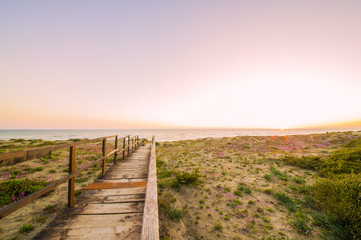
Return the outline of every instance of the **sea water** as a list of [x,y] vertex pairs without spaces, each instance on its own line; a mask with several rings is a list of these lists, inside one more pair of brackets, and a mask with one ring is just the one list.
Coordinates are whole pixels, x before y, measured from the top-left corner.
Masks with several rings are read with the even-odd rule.
[[77,138],[80,139],[86,138],[90,139],[100,137],[114,135],[118,135],[121,137],[129,135],[133,136],[137,135],[141,138],[146,138],[150,140],[154,134],[157,141],[171,141],[192,139],[212,137],[215,138],[241,136],[280,136],[285,135],[308,134],[344,131],[360,131],[361,128],[329,128],[327,129],[288,129],[284,130],[274,129],[116,129],[74,130],[0,130],[0,140],[19,139],[32,139],[55,140],[64,140]]

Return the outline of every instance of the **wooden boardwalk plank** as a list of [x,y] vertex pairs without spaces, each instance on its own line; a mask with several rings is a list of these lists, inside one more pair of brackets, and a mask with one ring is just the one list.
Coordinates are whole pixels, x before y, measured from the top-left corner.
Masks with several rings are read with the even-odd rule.
[[75,206],[66,210],[61,214],[33,239],[136,239],[140,239],[143,219],[144,205],[148,174],[150,151],[150,145],[146,145],[138,148],[135,152],[131,154],[124,160],[120,160],[116,164],[109,168],[105,175],[87,187],[83,192],[75,201]]
[[95,183],[90,184],[83,190],[100,189],[109,189],[126,188],[141,187],[145,187],[147,186],[147,182],[110,182],[106,183],[102,182],[97,182]]

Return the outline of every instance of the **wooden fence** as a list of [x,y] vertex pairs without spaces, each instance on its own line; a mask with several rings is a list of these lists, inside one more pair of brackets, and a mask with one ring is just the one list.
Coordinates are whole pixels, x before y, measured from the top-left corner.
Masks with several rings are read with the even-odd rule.
[[[69,148],[69,175],[65,176],[62,178],[31,194],[17,202],[7,207],[0,210],[0,219],[21,208],[30,202],[51,191],[68,180],[68,207],[72,207],[74,204],[74,195],[75,177],[82,172],[98,163],[102,162],[102,175],[105,175],[106,158],[114,154],[114,163],[115,165],[118,154],[122,154],[123,159],[138,147],[144,145],[145,139],[140,140],[137,136],[132,137],[128,136],[120,138],[116,135],[108,136],[94,139],[86,140],[70,143],[35,149],[21,151],[19,152],[0,154],[0,166],[4,166],[13,165],[17,163],[51,155],[52,151],[60,149]],[[89,163],[80,169],[76,169],[76,146],[93,142],[97,142],[98,141],[102,141],[102,157]],[[115,137],[115,149],[107,153],[107,139]],[[118,149],[118,144],[122,139],[122,147]]]

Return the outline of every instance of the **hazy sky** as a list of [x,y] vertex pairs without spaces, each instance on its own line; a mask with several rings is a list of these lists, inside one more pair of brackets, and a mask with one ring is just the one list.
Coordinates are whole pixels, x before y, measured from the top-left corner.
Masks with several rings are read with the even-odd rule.
[[361,120],[361,0],[309,0],[295,1],[291,0],[153,1],[73,1],[11,1],[1,0],[0,5],[0,128],[106,128],[171,127],[291,127],[303,125]]

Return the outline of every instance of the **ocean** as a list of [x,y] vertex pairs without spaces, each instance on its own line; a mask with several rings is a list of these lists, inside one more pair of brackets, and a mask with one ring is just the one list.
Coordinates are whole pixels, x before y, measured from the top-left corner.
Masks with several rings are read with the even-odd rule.
[[129,135],[133,136],[137,135],[142,138],[152,139],[152,135],[156,135],[156,141],[171,141],[193,139],[211,137],[215,138],[241,136],[281,136],[285,135],[308,134],[347,131],[360,131],[361,128],[329,128],[327,129],[287,129],[283,130],[273,129],[119,129],[75,130],[0,130],[0,140],[19,139],[19,138],[26,139],[60,140],[65,140],[73,138],[86,138],[90,139],[100,137],[114,135],[118,135],[121,137]]

